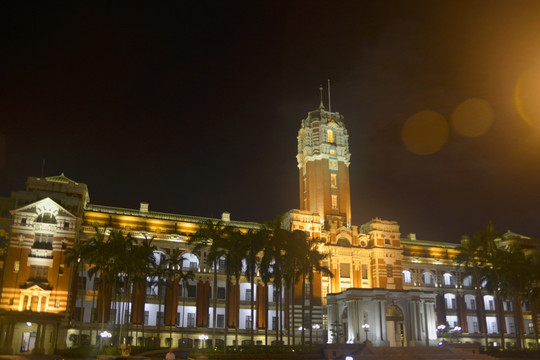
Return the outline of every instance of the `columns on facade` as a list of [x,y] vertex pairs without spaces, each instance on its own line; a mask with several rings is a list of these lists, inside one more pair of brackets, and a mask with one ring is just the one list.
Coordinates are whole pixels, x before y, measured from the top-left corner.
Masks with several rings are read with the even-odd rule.
[[378,345],[387,345],[386,335],[387,331],[386,326],[386,300],[375,300],[376,310],[375,312],[376,316],[372,333],[374,338],[372,341]]
[[333,335],[331,331],[332,329],[332,325],[337,321],[336,312],[337,304],[334,303],[330,304],[331,303],[327,304],[327,311],[328,331],[328,340],[329,342],[333,342]]
[[446,307],[444,295],[442,293],[438,293],[436,296],[436,300],[437,318],[437,325],[446,325]]
[[465,300],[463,295],[458,293],[457,295],[456,293],[457,314],[458,318],[458,323],[464,333],[468,333],[468,327],[467,316]]
[[418,316],[419,316],[418,311],[418,305],[416,301],[409,301],[409,303],[408,303],[411,316],[410,317],[410,324],[412,332],[411,340],[415,342],[416,343],[421,338],[420,331]]
[[352,300],[349,300],[346,302],[347,306],[348,329],[347,332],[347,343],[354,343],[356,339],[357,333],[356,328],[357,330],[357,324],[358,320],[356,308],[356,301]]
[[435,343],[437,339],[436,328],[436,324],[435,307],[433,301],[426,301],[424,304],[425,314],[426,336],[426,345],[431,345]]
[[486,334],[487,337],[487,330],[486,317],[484,303],[483,297],[481,293],[478,293],[476,296],[477,320],[478,318],[479,328],[480,332]]

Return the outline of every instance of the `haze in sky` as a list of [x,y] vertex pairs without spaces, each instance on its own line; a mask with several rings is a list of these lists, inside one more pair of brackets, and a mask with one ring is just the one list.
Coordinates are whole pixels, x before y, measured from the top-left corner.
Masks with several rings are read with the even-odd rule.
[[76,4],[10,4],[1,10],[3,42],[0,95],[0,195],[24,188],[26,176],[41,176],[44,159],[44,176],[63,174],[89,186],[91,203],[137,209],[141,201],[149,202],[150,210],[219,218],[222,211],[230,211],[232,219],[263,222],[299,206],[296,136],[302,119],[319,105],[319,84],[325,85],[325,106],[329,107],[326,91],[327,79],[331,79],[331,107],[345,116],[352,156],[350,170],[353,224],[360,225],[375,217],[398,221],[403,235],[413,232],[422,240],[459,242],[461,235],[483,229],[491,219],[497,232],[511,231],[539,238],[540,162],[540,78],[539,73],[540,5],[539,1],[387,1],[367,2],[271,1],[267,2],[193,2],[116,5]]

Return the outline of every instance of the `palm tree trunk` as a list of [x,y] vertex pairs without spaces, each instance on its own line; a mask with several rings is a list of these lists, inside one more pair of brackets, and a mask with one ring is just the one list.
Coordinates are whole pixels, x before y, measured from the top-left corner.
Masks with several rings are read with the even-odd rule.
[[217,258],[215,259],[214,260],[214,269],[213,290],[212,296],[213,298],[213,320],[212,337],[213,345],[215,348],[216,344],[216,339],[217,317],[217,302],[218,280],[217,282],[218,274],[218,269],[219,259]]
[[251,335],[250,344],[254,346],[254,325],[255,321],[254,316],[254,278],[255,274],[253,272],[251,275],[251,300],[250,298],[251,304],[251,330],[250,328]]
[[[289,311],[290,323],[293,326],[289,326],[289,333],[293,332],[292,333],[292,346],[296,345],[295,344],[295,310],[294,297],[295,293],[294,284],[294,277],[293,275],[292,286],[291,284],[288,298],[289,296],[289,302],[287,311]],[[292,310],[291,312],[291,308],[292,306]]]
[[302,280],[301,301],[301,316],[302,314],[301,323],[302,330],[301,333],[301,342],[302,348],[305,344],[305,314],[304,316],[305,308],[305,296],[306,298],[305,289],[305,274],[302,274]]
[[225,312],[225,319],[224,340],[224,353],[227,353],[227,346],[228,328],[229,318],[230,314],[229,314],[230,292],[231,290],[229,285],[230,279],[230,275],[226,274],[226,291]]
[[522,341],[522,332],[523,328],[522,319],[521,302],[517,296],[513,296],[513,305],[512,303],[513,310],[515,327],[516,337],[516,345],[518,346],[518,350],[522,350],[523,346]]
[[265,297],[264,299],[265,303],[265,328],[265,346],[268,346],[268,329],[269,325],[268,320],[268,314],[269,304],[268,297],[269,293],[268,288],[268,283],[264,283],[264,287]]
[[234,310],[235,318],[235,349],[237,352],[238,348],[238,332],[240,324],[239,323],[239,311],[240,291],[240,281],[239,276],[236,277],[235,298],[235,306]]
[[[309,280],[309,287],[310,291],[309,292],[309,319],[313,319],[313,277],[314,276],[310,275]],[[310,347],[310,351],[312,351],[313,347],[313,325],[312,320],[309,326],[309,333]]]

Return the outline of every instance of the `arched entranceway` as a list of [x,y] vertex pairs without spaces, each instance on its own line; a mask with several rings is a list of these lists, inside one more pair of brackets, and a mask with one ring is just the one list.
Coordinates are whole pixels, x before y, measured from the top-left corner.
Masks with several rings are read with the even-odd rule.
[[394,305],[389,305],[386,310],[386,321],[387,337],[390,347],[396,347],[405,346],[405,339],[403,319],[403,314],[400,308]]

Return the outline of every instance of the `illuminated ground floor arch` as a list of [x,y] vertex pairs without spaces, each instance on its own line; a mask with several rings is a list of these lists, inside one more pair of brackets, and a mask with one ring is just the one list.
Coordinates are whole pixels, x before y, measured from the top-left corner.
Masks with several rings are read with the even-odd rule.
[[338,337],[342,336],[347,343],[361,343],[367,340],[371,342],[376,346],[432,346],[437,344],[435,304],[435,293],[412,290],[408,291],[401,291],[381,289],[365,289],[351,288],[337,294],[331,294],[327,295],[328,307],[328,320],[329,328],[334,328],[329,334],[329,342],[339,341]]

